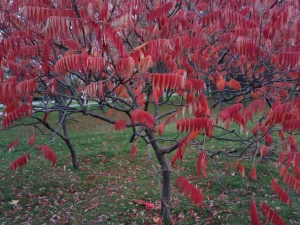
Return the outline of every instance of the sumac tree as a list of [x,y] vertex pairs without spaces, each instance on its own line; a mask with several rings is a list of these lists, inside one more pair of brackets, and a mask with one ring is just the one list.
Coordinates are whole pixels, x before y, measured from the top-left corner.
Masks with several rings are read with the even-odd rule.
[[[279,200],[288,205],[293,204],[286,189],[287,187],[299,194],[299,166],[300,158],[297,148],[296,135],[300,128],[300,99],[298,95],[300,60],[300,39],[299,2],[292,0],[249,0],[214,1],[204,0],[187,1],[177,0],[149,1],[133,0],[72,0],[68,1],[56,0],[29,1],[24,0],[0,0],[0,38],[0,102],[5,105],[1,123],[3,129],[17,125],[23,117],[30,116],[65,140],[74,155],[72,144],[68,136],[66,120],[70,114],[79,113],[99,119],[115,125],[116,130],[128,129],[132,130],[132,157],[137,152],[136,141],[143,140],[151,146],[160,165],[163,183],[161,205],[161,214],[166,223],[170,222],[171,173],[173,165],[178,161],[182,161],[189,146],[195,146],[200,150],[195,160],[197,164],[194,174],[206,178],[207,162],[220,154],[236,158],[237,168],[242,177],[250,175],[252,179],[257,179],[256,166],[261,158],[278,157],[280,172],[278,179],[283,179],[284,186],[279,184],[275,178],[269,186]],[[179,175],[177,185],[193,202],[201,207],[204,193],[187,179]],[[230,151],[222,149],[213,150],[205,149],[205,143],[210,139],[237,142],[240,146]],[[91,102],[97,103],[100,108],[107,107],[125,116],[119,121],[85,107]],[[34,107],[32,98],[36,93],[56,99],[53,107]],[[263,201],[261,211],[273,224],[284,224],[282,218]],[[60,123],[64,128],[63,134],[47,123],[47,115],[59,111]],[[161,113],[160,106],[169,103],[175,94],[180,100],[175,109]],[[252,224],[259,224],[258,211],[255,201],[249,202]],[[175,122],[178,133],[172,138],[164,138],[164,128]],[[249,133],[247,139],[229,127],[232,123],[238,124],[241,132]],[[43,145],[40,151],[44,151],[45,157],[53,161],[53,151]],[[14,169],[26,163],[30,156],[25,154],[20,162],[11,164],[10,168]],[[223,110],[214,118],[211,113],[217,106],[226,104]],[[252,159],[253,169],[247,172],[242,161]],[[281,141],[274,140],[274,134],[278,132]],[[70,106],[69,101],[77,102],[79,107]],[[247,126],[249,121],[255,125],[251,131]],[[173,158],[169,161],[167,155],[173,152]],[[216,129],[222,134],[214,135]],[[153,111],[148,107],[154,105]],[[235,136],[227,138],[230,133]]]

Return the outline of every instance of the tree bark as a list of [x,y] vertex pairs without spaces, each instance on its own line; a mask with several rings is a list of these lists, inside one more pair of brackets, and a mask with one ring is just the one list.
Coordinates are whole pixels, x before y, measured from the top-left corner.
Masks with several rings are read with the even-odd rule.
[[171,224],[170,206],[171,190],[171,175],[170,166],[167,159],[166,159],[165,155],[163,155],[161,156],[163,163],[161,165],[163,180],[163,186],[161,200],[161,215],[164,219],[164,224]]
[[170,208],[171,188],[171,168],[168,160],[165,155],[166,154],[162,154],[160,150],[161,150],[159,145],[157,141],[155,140],[154,135],[152,132],[148,132],[148,137],[152,146],[154,150],[159,163],[160,164],[163,178],[163,184],[161,196],[161,216],[163,217],[164,223],[165,225],[169,224],[173,224],[172,223],[170,212]]
[[62,121],[62,126],[64,137],[63,139],[68,147],[71,154],[72,162],[72,164],[75,169],[79,169],[79,165],[76,153],[76,151],[69,137],[67,127],[67,122],[66,118],[63,118],[63,113],[61,110],[59,113],[59,121],[63,120]]

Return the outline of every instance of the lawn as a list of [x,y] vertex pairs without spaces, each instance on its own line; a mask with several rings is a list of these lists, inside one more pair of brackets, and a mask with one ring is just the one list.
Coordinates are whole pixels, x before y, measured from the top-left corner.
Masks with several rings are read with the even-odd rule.
[[[33,131],[32,127],[18,127],[5,131],[1,131],[0,142],[0,220],[2,224],[134,224],[156,224],[159,217],[160,207],[160,177],[156,174],[151,166],[151,160],[155,167],[159,169],[153,150],[148,151],[147,146],[140,140],[137,146],[137,155],[132,159],[130,155],[131,147],[129,140],[131,136],[130,130],[116,132],[112,126],[93,118],[81,115],[74,115],[74,119],[67,122],[70,135],[76,149],[81,166],[80,171],[72,168],[70,155],[66,146],[58,137],[50,145],[56,152],[58,161],[56,167],[52,167],[51,163],[42,157],[37,155],[37,145],[52,140],[51,134],[43,135],[36,129],[37,140],[34,148],[29,147],[28,140]],[[174,220],[178,224],[250,224],[249,206],[252,198],[257,202],[258,212],[262,202],[267,201],[284,219],[289,224],[300,224],[299,205],[299,197],[285,185],[280,177],[279,183],[289,194],[292,201],[292,207],[284,205],[270,190],[271,181],[273,177],[278,178],[279,170],[273,161],[266,159],[259,161],[257,168],[257,180],[252,181],[249,175],[253,159],[242,162],[246,167],[246,175],[243,179],[236,168],[237,164],[237,158],[228,158],[221,154],[215,157],[214,161],[208,158],[208,178],[197,177],[196,163],[198,156],[198,150],[194,147],[189,147],[182,165],[176,161],[172,177],[173,183],[172,187],[171,212]],[[204,200],[201,209],[190,203],[190,199],[185,197],[175,185],[178,175],[186,177],[204,193]],[[211,152],[217,150],[229,150],[237,146],[236,142],[224,141],[216,141],[212,139],[205,144],[205,148]],[[8,170],[8,165],[25,152],[31,153],[31,160],[27,165],[15,172]],[[177,134],[175,123],[166,128],[164,137],[171,137]],[[12,152],[8,154],[7,147],[15,138],[19,139],[20,145]],[[143,200],[154,204],[156,209],[148,209],[143,205],[136,204],[135,200]],[[54,113],[49,120],[52,124],[57,123],[57,117]],[[218,129],[214,135],[221,135],[222,131]],[[266,220],[259,211],[261,221]],[[229,129],[239,129],[232,125]],[[220,184],[224,185],[227,190],[223,189]],[[252,124],[248,124],[251,132]],[[119,117],[121,115],[115,114],[113,116]]]

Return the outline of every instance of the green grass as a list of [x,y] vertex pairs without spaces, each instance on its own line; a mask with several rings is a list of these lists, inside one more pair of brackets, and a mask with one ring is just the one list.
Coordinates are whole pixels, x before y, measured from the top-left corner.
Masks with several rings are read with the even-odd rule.
[[[1,131],[0,142],[0,221],[4,224],[19,224],[23,223],[38,224],[121,224],[154,224],[159,215],[160,195],[160,179],[152,169],[150,165],[149,157],[145,143],[139,141],[137,146],[138,152],[134,159],[130,157],[131,146],[128,142],[131,136],[130,129],[116,133],[112,126],[98,120],[82,115],[75,115],[74,120],[68,122],[70,136],[76,149],[81,166],[81,170],[74,170],[71,164],[71,159],[66,145],[57,137],[50,146],[55,150],[58,159],[57,166],[53,168],[50,162],[37,155],[37,144],[42,144],[51,140],[51,136],[41,135],[36,129],[37,139],[35,148],[31,148],[27,142],[32,132],[32,127],[17,127],[7,131]],[[272,177],[278,178],[278,169],[272,161],[262,161],[258,163],[257,169],[258,180],[252,181],[249,176],[253,159],[241,162],[246,166],[246,177],[242,178],[236,169],[237,158],[228,158],[221,154],[215,157],[216,167],[219,176],[219,180],[230,192],[229,194],[219,185],[212,160],[208,159],[207,179],[197,177],[196,164],[198,156],[198,150],[194,147],[188,147],[182,166],[178,161],[173,169],[171,211],[174,220],[179,224],[250,224],[249,204],[252,198],[256,200],[258,208],[263,201],[267,201],[285,220],[289,224],[300,223],[299,206],[299,197],[279,180],[283,188],[287,190],[292,200],[292,207],[285,206],[270,190],[270,186]],[[189,198],[185,198],[174,185],[179,174],[186,177],[204,193],[203,205],[201,209],[191,204]],[[32,159],[23,169],[12,172],[7,169],[9,164],[25,152],[30,152]],[[211,152],[222,149],[230,149],[238,146],[237,142],[217,141],[210,140],[205,145],[205,149]],[[141,205],[136,204],[134,200],[144,200],[155,204],[156,209],[150,211]],[[20,145],[11,153],[7,153],[7,146],[14,138],[19,138]],[[175,125],[172,124],[166,128],[164,137],[174,137],[177,133]],[[53,114],[48,121],[52,124],[57,123],[57,115]],[[153,151],[151,151],[155,167],[160,170]],[[217,136],[223,132],[218,129],[213,134]],[[17,204],[11,205],[13,200],[17,200]],[[239,129],[234,125],[229,129]],[[232,134],[225,137],[233,138]],[[250,131],[253,125],[249,123]],[[260,221],[264,219],[260,214]],[[172,158],[173,153],[167,157]]]

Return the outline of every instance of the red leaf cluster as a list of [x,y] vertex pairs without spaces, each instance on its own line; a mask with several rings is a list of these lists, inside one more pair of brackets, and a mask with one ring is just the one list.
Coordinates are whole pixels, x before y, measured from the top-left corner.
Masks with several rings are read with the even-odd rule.
[[236,41],[235,43],[234,50],[239,53],[246,56],[248,58],[254,60],[256,60],[258,56],[259,53],[261,58],[264,56],[264,51],[262,50],[259,51],[259,47],[257,46],[256,42],[250,40],[241,36],[239,36]]
[[148,127],[152,130],[154,129],[154,117],[149,113],[143,110],[137,109],[133,110],[133,111],[131,115],[131,121],[133,126],[135,121],[136,121],[142,124],[147,126]]
[[242,120],[237,117],[239,117],[243,115],[238,115],[236,116],[243,107],[244,106],[240,103],[237,103],[227,108],[223,109],[221,113],[217,116],[217,123],[221,118],[222,122],[226,122],[226,129],[229,129],[229,122],[232,120],[238,122],[238,121],[242,121],[242,124],[245,124],[245,120]]
[[8,147],[8,152],[12,152],[15,148],[15,147],[19,145],[19,141],[20,140],[16,139],[10,143]]
[[153,87],[154,89],[166,91],[167,90],[184,90],[184,89],[186,85],[186,77],[182,75],[172,74],[164,74],[154,73],[156,74],[151,74],[153,78]]
[[206,134],[208,137],[212,137],[214,126],[213,120],[210,118],[188,118],[186,119],[182,119],[177,121],[177,130],[181,130],[182,133],[185,129],[186,132],[199,131],[197,132],[202,133],[205,128]]
[[106,23],[105,28],[105,34],[108,38],[114,45],[116,48],[118,52],[121,57],[121,58],[125,58],[129,55],[128,54],[125,47],[123,43],[123,41],[118,34],[118,33],[114,28],[109,25],[109,23]]
[[183,177],[179,176],[177,181],[177,185],[175,185],[179,188],[181,185],[181,193],[185,192],[185,196],[186,198],[190,195],[192,205],[193,204],[197,204],[200,209],[202,204],[203,199],[203,195],[201,191],[190,183],[189,180]]
[[173,8],[175,1],[170,1],[168,2],[163,5],[152,9],[147,15],[147,20],[149,21],[158,19],[165,15]]
[[23,166],[27,164],[28,160],[30,160],[30,155],[27,153],[24,154],[18,158],[9,165],[9,169],[12,170],[16,170],[18,166],[19,167],[22,168]]
[[278,225],[285,225],[285,223],[281,217],[276,213],[274,209],[273,209],[269,206],[265,203],[267,202],[263,202],[262,207],[262,212],[267,218],[271,223]]
[[284,183],[292,189],[295,193],[300,194],[300,182],[294,177],[286,170],[284,168],[284,170],[283,174],[284,172],[283,179]]
[[119,59],[117,66],[117,70],[119,74],[119,75],[123,76],[127,78],[130,78],[132,76],[134,69],[135,66],[133,58],[129,56],[130,57],[127,57]]
[[276,179],[273,178],[271,182],[271,190],[275,193],[273,194],[277,195],[280,200],[285,204],[289,204],[291,208],[291,200],[287,192],[277,183]]
[[101,81],[97,82],[94,82],[86,86],[84,90],[84,98],[87,99],[89,97],[95,100],[100,98],[104,99],[103,86],[103,82]]
[[70,29],[69,24],[71,25],[72,29],[72,34],[77,37],[80,32],[81,34],[82,20],[77,18],[73,18],[54,16],[52,16],[47,19],[45,28],[43,29],[42,33],[46,35],[48,37],[53,37],[53,38],[65,36],[63,37],[70,37]]
[[45,159],[47,159],[52,162],[53,166],[55,166],[57,161],[55,152],[53,152],[55,151],[48,146],[46,145],[39,145],[39,150],[38,155],[40,155],[43,151]]
[[292,120],[287,120],[282,122],[282,130],[285,132],[292,132],[296,130],[298,130],[299,132],[300,128],[300,116],[299,118],[291,119]]
[[192,91],[193,87],[195,91],[199,91],[202,92],[204,88],[205,91],[206,87],[205,82],[203,80],[195,79],[187,79],[186,82],[186,86],[188,86],[189,83],[190,85],[189,84],[190,88],[186,87],[188,88],[185,89]]
[[71,17],[76,18],[76,14],[74,10],[53,9],[41,7],[29,6],[25,6],[21,11],[21,12],[26,18],[30,20],[34,20],[35,22],[39,22],[46,21],[49,17],[53,16],[60,17]]
[[18,95],[22,96],[23,95],[34,93],[36,90],[36,88],[37,84],[36,79],[29,79],[31,80],[26,80],[18,83],[16,87],[16,92],[17,90]]
[[7,110],[5,109],[3,112],[3,118],[1,124],[2,127],[6,128],[12,125],[15,120],[20,119],[26,116],[26,115],[30,115],[33,113],[32,102],[32,98],[31,101],[29,101],[19,106],[18,104],[12,103],[15,107],[13,111]]
[[121,119],[121,120],[116,121],[115,126],[115,130],[120,131],[126,129],[126,120],[125,119]]

